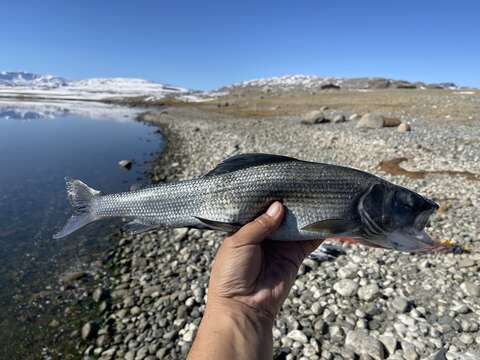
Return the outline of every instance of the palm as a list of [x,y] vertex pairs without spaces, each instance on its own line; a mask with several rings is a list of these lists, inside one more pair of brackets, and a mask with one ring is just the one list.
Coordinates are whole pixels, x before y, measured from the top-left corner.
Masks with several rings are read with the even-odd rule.
[[294,282],[300,264],[307,255],[320,245],[321,240],[316,241],[284,242],[265,241],[255,244],[245,244],[237,247],[231,244],[224,244],[228,249],[219,249],[224,253],[219,264],[214,265],[219,270],[214,272],[220,275],[214,279],[215,291],[223,297],[235,299],[270,315],[274,315],[280,308]]

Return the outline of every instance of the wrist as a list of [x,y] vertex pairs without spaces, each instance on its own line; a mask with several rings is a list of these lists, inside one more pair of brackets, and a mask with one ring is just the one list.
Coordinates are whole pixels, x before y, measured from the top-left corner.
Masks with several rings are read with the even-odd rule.
[[192,360],[219,358],[244,360],[251,359],[272,359],[272,354],[273,341],[272,332],[273,322],[272,317],[260,312],[244,303],[232,299],[212,298],[209,297],[204,315],[191,351],[188,358]]
[[233,298],[225,298],[214,296],[208,298],[205,312],[213,315],[217,318],[224,317],[234,321],[245,321],[256,327],[268,329],[271,331],[276,315],[268,311],[262,310],[243,301]]

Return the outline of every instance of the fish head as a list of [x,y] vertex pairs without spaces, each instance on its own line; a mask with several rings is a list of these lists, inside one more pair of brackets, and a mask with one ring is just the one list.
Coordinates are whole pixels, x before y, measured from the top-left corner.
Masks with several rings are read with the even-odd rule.
[[386,248],[409,252],[416,252],[427,251],[439,247],[440,243],[434,241],[424,230],[429,218],[440,207],[435,202],[405,188],[387,183],[378,183],[371,186],[362,196],[358,205],[358,210],[361,220],[361,237],[373,245]]

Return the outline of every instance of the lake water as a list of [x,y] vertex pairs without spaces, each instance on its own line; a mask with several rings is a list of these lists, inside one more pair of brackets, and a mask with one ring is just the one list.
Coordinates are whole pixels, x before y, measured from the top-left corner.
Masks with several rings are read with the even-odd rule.
[[[48,103],[0,102],[0,312],[0,358],[13,353],[7,349],[13,346],[20,336],[24,342],[30,336],[34,343],[36,323],[44,314],[27,311],[35,295],[56,286],[61,273],[80,267],[86,261],[93,261],[109,244],[102,240],[111,232],[111,228],[94,227],[59,240],[53,240],[52,236],[67,220],[71,212],[66,196],[64,177],[68,176],[80,179],[92,187],[106,193],[112,192],[127,191],[132,184],[146,181],[144,174],[153,155],[161,151],[163,141],[156,128],[133,120],[134,113],[127,109],[98,104],[74,103],[70,104]],[[117,161],[129,158],[135,162],[130,172],[120,167]]]

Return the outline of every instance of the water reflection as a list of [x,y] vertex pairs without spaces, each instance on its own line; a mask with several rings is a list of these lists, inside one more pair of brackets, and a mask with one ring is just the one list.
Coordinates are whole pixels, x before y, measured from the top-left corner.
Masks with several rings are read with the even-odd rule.
[[108,120],[118,122],[128,122],[143,109],[135,109],[119,106],[94,102],[80,101],[14,101],[6,99],[0,99],[0,119],[34,120],[39,119],[52,119],[69,115],[74,116],[82,117],[88,120]]
[[[39,313],[30,313],[28,309],[32,298],[56,281],[61,273],[86,262],[92,262],[105,248],[106,244],[101,239],[112,232],[111,228],[94,226],[62,240],[52,240],[52,234],[64,224],[71,212],[65,192],[64,176],[69,176],[80,179],[105,192],[127,191],[131,185],[145,179],[144,173],[148,168],[148,162],[154,153],[161,151],[162,142],[155,128],[132,120],[137,111],[103,104],[50,102],[46,103],[0,101],[0,178],[0,307],[3,313],[0,324],[3,329],[10,328],[10,332],[0,331],[0,358],[16,358],[19,348],[42,345],[39,334],[30,333],[46,314],[44,310]],[[130,172],[118,167],[118,160],[131,159],[136,163]],[[19,321],[29,319],[28,323]]]

